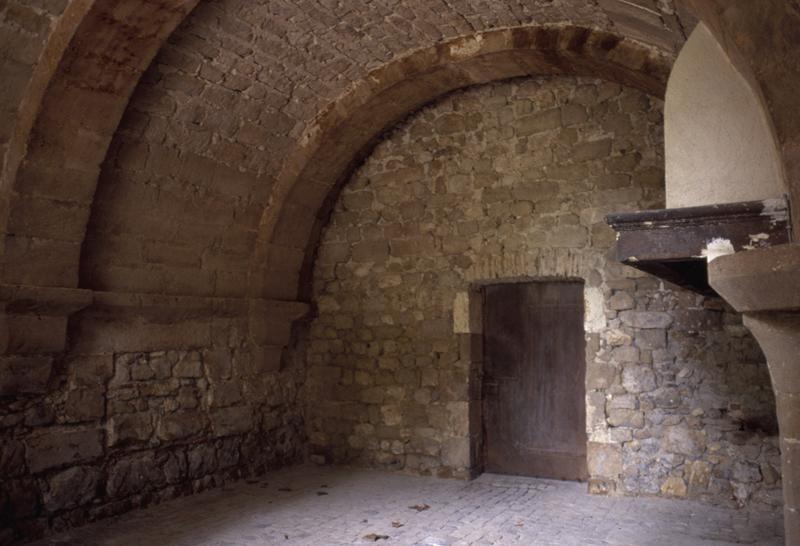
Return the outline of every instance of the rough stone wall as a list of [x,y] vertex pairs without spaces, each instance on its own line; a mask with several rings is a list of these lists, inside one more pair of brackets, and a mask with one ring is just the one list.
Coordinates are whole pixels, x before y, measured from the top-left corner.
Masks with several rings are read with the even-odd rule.
[[469,348],[470,336],[454,335],[454,301],[482,283],[514,279],[558,277],[584,278],[586,294],[588,456],[593,492],[687,496],[720,503],[757,501],[775,505],[780,496],[773,402],[764,359],[736,316],[719,305],[614,263],[614,235],[603,219],[608,212],[658,207],[663,203],[662,103],[633,90],[600,81],[560,78],[519,80],[479,87],[449,96],[417,113],[383,141],[344,187],[320,246],[313,284],[318,313],[304,343],[310,372],[307,386],[309,435],[314,460],[344,461],[446,476],[463,476],[480,469],[479,355]]
[[756,342],[741,323],[741,317],[718,299],[707,299],[686,291],[662,286],[652,277],[609,281],[610,297],[606,303],[607,329],[597,338],[591,336],[592,351],[597,351],[587,370],[587,403],[590,471],[594,478],[589,488],[597,493],[614,492],[689,497],[720,504],[744,506],[753,503],[767,508],[781,505],[780,458],[774,400],[765,360]]
[[[177,496],[184,495],[305,459],[305,428],[296,397],[305,374],[301,366],[288,366],[282,371],[265,368],[264,360],[246,340],[247,324],[243,319],[222,317],[159,321],[137,317],[120,320],[118,308],[114,316],[80,316],[74,333],[76,352],[57,360],[45,394],[0,399],[0,544],[76,525]],[[155,350],[157,346],[181,346],[177,350]],[[152,347],[140,352],[133,347]]]

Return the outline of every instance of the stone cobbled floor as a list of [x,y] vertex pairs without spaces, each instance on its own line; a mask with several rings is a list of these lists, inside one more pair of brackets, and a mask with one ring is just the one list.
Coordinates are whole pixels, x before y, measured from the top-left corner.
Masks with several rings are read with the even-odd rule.
[[256,482],[241,482],[106,520],[42,540],[37,545],[179,546],[304,545],[394,544],[427,546],[486,545],[661,545],[782,544],[782,517],[780,513],[725,509],[688,501],[647,498],[605,497],[587,495],[585,484],[485,474],[469,482],[406,475],[374,470],[302,466],[270,473]]

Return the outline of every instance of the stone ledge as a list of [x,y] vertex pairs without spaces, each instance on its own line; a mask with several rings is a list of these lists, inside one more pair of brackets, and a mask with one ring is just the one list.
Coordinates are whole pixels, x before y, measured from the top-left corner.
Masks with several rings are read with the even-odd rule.
[[249,320],[251,340],[258,346],[283,346],[288,342],[293,321],[307,313],[310,305],[302,302],[264,299],[94,291],[86,289],[9,285],[0,285],[0,354],[19,355],[52,354],[62,352],[66,345],[67,320],[78,313],[77,332],[83,331],[82,325],[87,322],[102,326],[111,337],[118,338],[119,343],[110,339],[100,340],[95,336],[78,344],[97,350],[129,348],[139,341],[148,346],[143,337],[162,339],[174,335],[187,342],[200,334],[207,337],[211,319],[243,317]]
[[[1,284],[0,289],[0,354],[21,355],[33,355],[63,351],[66,343],[67,318],[92,303],[92,291],[83,289]],[[5,375],[10,369],[8,363],[4,363]]]
[[242,315],[246,313],[249,306],[247,298],[230,298],[207,296],[162,295],[158,294],[107,292],[98,291],[93,293],[94,298],[90,308],[92,312],[117,314],[167,320],[175,320],[210,316],[227,317]]
[[6,312],[13,314],[34,314],[64,316],[74,313],[90,305],[93,300],[93,291],[85,289],[15,285],[8,285],[2,284],[0,288],[0,302],[5,302]]
[[167,296],[146,294],[95,292],[95,303],[83,310],[74,320],[75,343],[69,350],[75,354],[88,353],[124,352],[138,350],[157,350],[182,347],[187,348],[196,346],[200,340],[211,340],[213,323],[216,319],[240,319],[248,321],[250,341],[256,346],[265,348],[277,346],[281,349],[289,340],[293,321],[305,314],[310,306],[306,303],[294,301],[186,296]]
[[156,316],[172,319],[189,318],[203,316],[236,316],[254,312],[277,313],[282,316],[298,318],[308,311],[309,305],[304,302],[255,298],[231,298],[211,296],[175,295],[97,291],[89,289],[0,284],[0,304],[5,304],[5,313],[19,315],[30,314],[52,316],[68,316],[84,309],[102,312],[121,313],[147,317]]

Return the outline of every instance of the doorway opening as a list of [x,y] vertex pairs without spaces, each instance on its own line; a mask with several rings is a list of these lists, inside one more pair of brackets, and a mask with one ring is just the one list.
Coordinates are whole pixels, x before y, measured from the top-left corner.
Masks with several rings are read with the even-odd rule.
[[483,465],[486,472],[556,479],[585,481],[588,477],[586,453],[585,358],[583,281],[577,280],[548,280],[487,285],[482,288],[483,341],[482,406]]

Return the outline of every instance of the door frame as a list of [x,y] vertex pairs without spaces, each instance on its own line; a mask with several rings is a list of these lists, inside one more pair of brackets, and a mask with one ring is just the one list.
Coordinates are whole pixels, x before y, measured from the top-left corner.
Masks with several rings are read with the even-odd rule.
[[[584,338],[587,349],[589,346],[588,327],[589,313],[587,295],[587,283],[585,278],[572,276],[525,276],[476,281],[470,284],[467,295],[468,301],[466,311],[469,327],[456,333],[459,337],[460,359],[469,363],[469,422],[470,444],[470,462],[469,477],[474,478],[485,472],[486,454],[484,408],[486,401],[484,394],[484,377],[485,359],[484,348],[483,307],[485,295],[485,287],[493,285],[515,284],[537,282],[579,282],[583,285],[584,303]],[[585,432],[588,452],[589,434],[588,428],[589,424],[588,406],[585,400],[585,407],[587,412]],[[585,364],[587,372],[593,358],[585,350]],[[584,398],[587,391],[584,381]]]

